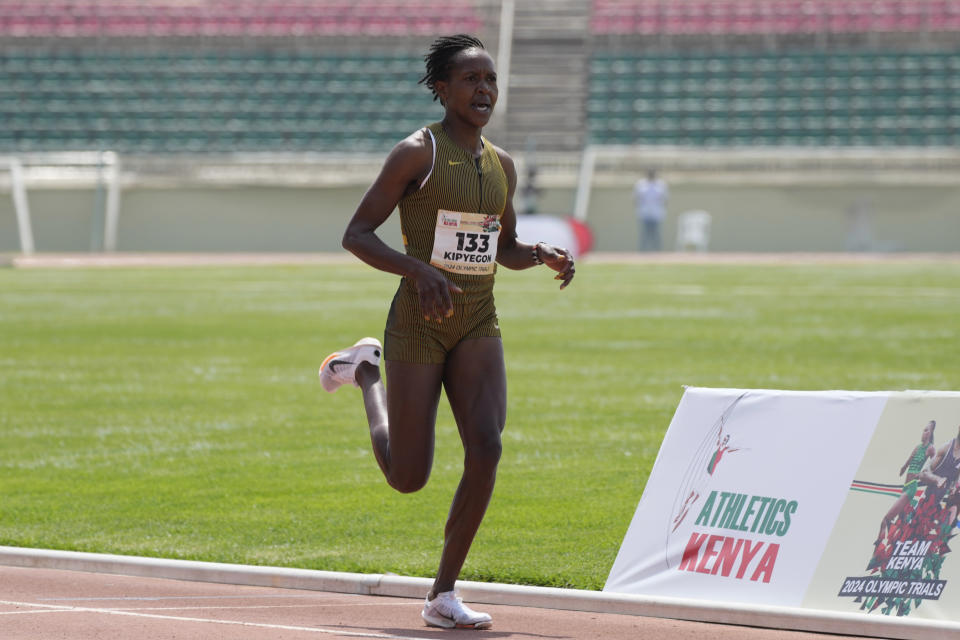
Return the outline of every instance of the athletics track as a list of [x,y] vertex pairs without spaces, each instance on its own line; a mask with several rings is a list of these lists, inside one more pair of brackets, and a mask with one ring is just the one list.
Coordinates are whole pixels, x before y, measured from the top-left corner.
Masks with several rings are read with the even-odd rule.
[[430,579],[374,574],[356,574],[17,548],[0,546],[0,639],[5,640],[127,640],[297,640],[309,638],[374,638],[404,640],[442,640],[460,638],[534,640],[824,640],[831,638],[895,638],[937,640],[960,637],[960,626],[891,620],[883,616],[821,612],[817,616],[800,609],[685,601],[589,591],[471,582],[458,582],[458,589],[469,604],[494,616],[493,629],[481,631],[426,628],[419,614],[423,598],[431,583]]
[[825,640],[835,636],[638,616],[503,605],[474,606],[493,615],[494,627],[486,631],[446,630],[426,627],[420,618],[420,599],[211,583],[51,569],[0,566],[0,635],[4,640],[93,639],[180,640],[298,640],[302,638],[429,640],[464,638],[534,640],[596,639],[613,640],[682,640],[687,639],[750,640]]

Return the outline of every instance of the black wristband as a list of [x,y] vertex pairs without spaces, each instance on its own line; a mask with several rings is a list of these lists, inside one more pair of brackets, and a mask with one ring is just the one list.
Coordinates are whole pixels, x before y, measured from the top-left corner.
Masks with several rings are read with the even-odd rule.
[[540,265],[544,264],[544,263],[539,254],[539,247],[540,243],[538,243],[533,246],[532,253],[532,257],[534,265]]

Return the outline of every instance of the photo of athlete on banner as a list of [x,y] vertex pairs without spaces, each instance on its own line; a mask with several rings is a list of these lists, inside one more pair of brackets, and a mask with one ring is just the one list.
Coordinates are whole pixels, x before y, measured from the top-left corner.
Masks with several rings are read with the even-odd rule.
[[[922,441],[913,451],[901,471],[907,470],[906,480],[900,497],[883,518],[873,554],[867,566],[868,572],[879,572],[884,579],[902,582],[912,581],[905,594],[893,593],[857,598],[862,610],[871,611],[879,609],[884,614],[906,615],[922,604],[925,596],[942,594],[943,585],[932,581],[938,581],[945,556],[950,550],[948,544],[953,522],[947,522],[940,502],[947,479],[928,471],[937,452],[933,445],[936,421],[931,419],[923,430]],[[940,472],[948,473],[949,462]],[[918,491],[921,479],[925,487]]]
[[[852,536],[834,536],[825,556],[845,557],[832,568],[846,571],[845,575],[835,577],[836,597],[863,612],[898,617],[948,618],[960,600],[959,585],[954,582],[960,573],[960,563],[951,552],[956,540],[959,497],[957,486],[960,469],[960,416],[955,405],[924,398],[922,402],[893,399],[889,402],[862,463],[851,484],[848,498],[835,531],[844,526],[863,530],[863,520],[880,519],[871,550],[856,560],[857,553],[849,542]],[[893,460],[902,465],[894,478]],[[943,442],[947,424],[952,425]],[[922,427],[917,443],[917,427]],[[859,542],[861,550],[868,543]]]
[[931,458],[937,453],[933,444],[936,422],[931,420],[923,430],[920,443],[913,450],[900,470],[901,477],[906,472],[906,481],[900,496],[884,517],[881,523],[878,536],[874,544],[878,546],[884,541],[890,524],[897,518],[905,514],[908,508],[913,509],[916,505],[920,474],[927,460]]

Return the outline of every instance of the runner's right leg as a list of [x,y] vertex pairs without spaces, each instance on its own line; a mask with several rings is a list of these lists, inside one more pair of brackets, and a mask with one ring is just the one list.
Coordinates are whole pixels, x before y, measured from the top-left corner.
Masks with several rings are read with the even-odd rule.
[[378,368],[369,363],[362,363],[357,367],[356,380],[362,390],[374,455],[389,485],[398,491],[407,493],[419,490],[427,483],[432,466],[434,447],[434,431],[443,373],[443,365],[409,363],[385,361],[387,384],[385,389]]

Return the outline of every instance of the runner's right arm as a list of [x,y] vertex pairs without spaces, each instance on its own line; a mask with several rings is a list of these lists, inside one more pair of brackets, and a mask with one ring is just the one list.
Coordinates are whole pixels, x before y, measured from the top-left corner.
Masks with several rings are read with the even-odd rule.
[[415,191],[432,167],[432,147],[424,130],[419,130],[397,144],[388,156],[377,178],[364,195],[343,236],[342,246],[363,261],[379,270],[409,278],[417,285],[422,313],[427,317],[439,320],[451,313],[453,308],[451,293],[461,291],[435,268],[390,247],[377,236],[376,231],[389,217],[403,197]]

